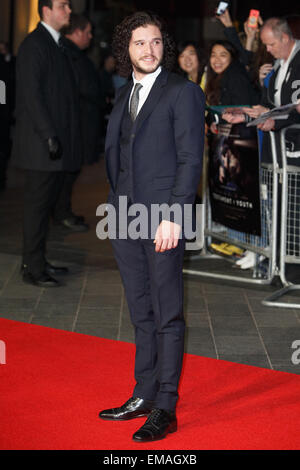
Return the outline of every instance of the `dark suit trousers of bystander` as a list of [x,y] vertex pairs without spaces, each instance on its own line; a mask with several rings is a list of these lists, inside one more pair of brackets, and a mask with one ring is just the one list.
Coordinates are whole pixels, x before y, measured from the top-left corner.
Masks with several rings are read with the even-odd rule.
[[24,207],[23,238],[23,264],[27,266],[29,271],[34,277],[39,278],[45,269],[45,260],[46,242],[50,215],[62,186],[64,178],[64,171],[53,172],[32,170],[25,170]]

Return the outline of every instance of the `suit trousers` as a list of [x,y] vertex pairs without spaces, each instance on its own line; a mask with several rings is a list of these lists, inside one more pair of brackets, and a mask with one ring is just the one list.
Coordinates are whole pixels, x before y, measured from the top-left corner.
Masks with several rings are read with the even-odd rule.
[[152,240],[132,239],[127,238],[111,240],[116,260],[118,264],[124,287],[131,318],[135,331],[136,352],[135,357],[135,375],[136,385],[132,396],[155,401],[155,407],[174,411],[178,397],[178,385],[181,373],[184,348],[185,323],[183,313],[183,280],[182,273],[184,250],[184,240],[180,240],[176,248],[160,253],[155,253],[155,245]]
[[25,176],[24,199],[23,228],[23,264],[27,266],[30,273],[37,278],[42,274],[45,268],[46,256],[46,243],[50,216],[62,186],[64,178],[64,172],[54,172],[31,170],[25,170]]
[[73,188],[74,184],[80,173],[80,171],[75,172],[64,172],[64,179],[62,187],[57,199],[53,212],[53,218],[58,221],[62,221],[67,218],[72,217],[73,213],[72,212],[72,196]]

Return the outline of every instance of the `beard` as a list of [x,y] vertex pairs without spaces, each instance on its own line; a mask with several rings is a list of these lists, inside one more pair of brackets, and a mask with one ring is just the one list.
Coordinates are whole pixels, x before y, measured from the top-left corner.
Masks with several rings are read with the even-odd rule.
[[156,57],[153,58],[156,60],[152,63],[146,64],[144,65],[141,60],[136,60],[132,61],[132,65],[135,71],[139,73],[140,74],[147,74],[154,73],[162,63],[162,59],[163,58],[159,59]]

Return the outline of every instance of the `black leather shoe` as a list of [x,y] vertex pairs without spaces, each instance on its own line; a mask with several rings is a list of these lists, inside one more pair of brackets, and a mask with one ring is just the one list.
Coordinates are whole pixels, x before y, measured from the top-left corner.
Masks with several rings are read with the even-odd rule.
[[121,407],[104,410],[99,413],[99,418],[107,420],[128,420],[139,417],[146,416],[150,413],[153,407],[154,402],[146,400],[139,398],[132,397],[123,405]]
[[69,271],[70,270],[66,267],[60,267],[51,265],[49,262],[46,262],[45,268],[46,272],[50,275],[61,274],[67,274]]
[[71,230],[69,231],[80,232],[85,232],[89,230],[89,225],[80,220],[80,218],[76,217],[69,217],[60,221],[55,221],[55,224],[58,225],[63,226],[61,227]]
[[168,433],[172,433],[177,431],[177,421],[176,417],[175,412],[168,411],[161,409],[153,409],[144,425],[133,435],[133,440],[137,442],[146,442],[158,440],[165,438]]
[[28,271],[24,270],[23,275],[23,282],[36,286],[45,288],[52,287],[58,287],[62,285],[57,281],[57,280],[52,277],[46,272],[43,273],[40,277],[36,278],[30,273]]
[[[66,267],[59,267],[51,265],[49,262],[46,262],[45,267],[45,273],[49,274],[50,276],[53,274],[67,274],[69,271],[70,270]],[[22,275],[23,274],[27,272],[28,272],[27,266],[23,264],[22,263],[20,271]]]
[[70,215],[75,218],[79,223],[86,223],[85,220],[84,216],[80,215],[77,215],[73,213]]

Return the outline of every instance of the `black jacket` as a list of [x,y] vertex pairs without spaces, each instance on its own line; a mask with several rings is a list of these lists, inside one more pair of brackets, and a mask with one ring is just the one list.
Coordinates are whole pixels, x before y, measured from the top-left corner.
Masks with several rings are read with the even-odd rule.
[[254,105],[260,103],[260,95],[252,84],[245,68],[238,60],[234,60],[225,71],[221,81],[221,86],[220,105]]
[[[289,104],[300,98],[300,41],[298,41],[288,68],[285,79],[281,88],[281,105]],[[300,129],[292,130],[286,132],[287,149],[290,150],[294,153],[294,157],[288,157],[288,164],[300,166]],[[262,104],[271,109],[275,107],[274,96],[275,92],[276,78],[278,75],[280,67],[280,61],[277,61],[274,66],[274,72],[269,81],[268,87],[263,89],[263,99]],[[300,125],[300,115],[296,110],[292,111],[287,119],[277,120],[275,122],[275,131],[279,131],[284,128],[294,124]],[[263,157],[263,161],[271,162],[271,153],[269,139],[264,138]],[[277,143],[278,155],[280,155],[280,150],[279,133],[275,132]]]
[[76,78],[80,96],[80,117],[83,157],[83,161],[90,164],[96,162],[99,158],[101,147],[101,112],[103,108],[103,96],[99,74],[94,65],[85,52],[81,50],[70,40],[64,38],[65,44],[68,48],[72,61],[74,70],[76,74]]
[[[245,68],[238,60],[234,60],[225,71],[222,77],[220,85],[220,97],[218,105],[221,106],[233,106],[240,105],[251,106],[260,103],[260,95],[253,86]],[[221,121],[213,112],[209,112],[206,118],[206,121],[208,125],[215,121]],[[226,123],[222,119],[221,122]]]
[[246,66],[250,64],[253,59],[254,54],[253,51],[250,51],[244,48],[241,42],[238,34],[236,29],[233,25],[232,27],[225,27],[224,32],[226,39],[230,41],[235,47],[239,53],[239,61]]
[[[76,171],[80,169],[82,156],[79,120],[79,95],[71,62],[66,49],[60,49],[47,29],[40,23],[34,31],[28,35],[20,46],[17,58],[17,65],[16,124],[13,147],[12,162],[17,166],[24,169],[47,171]],[[61,160],[50,160],[46,139],[57,135],[63,147],[63,156]]]

